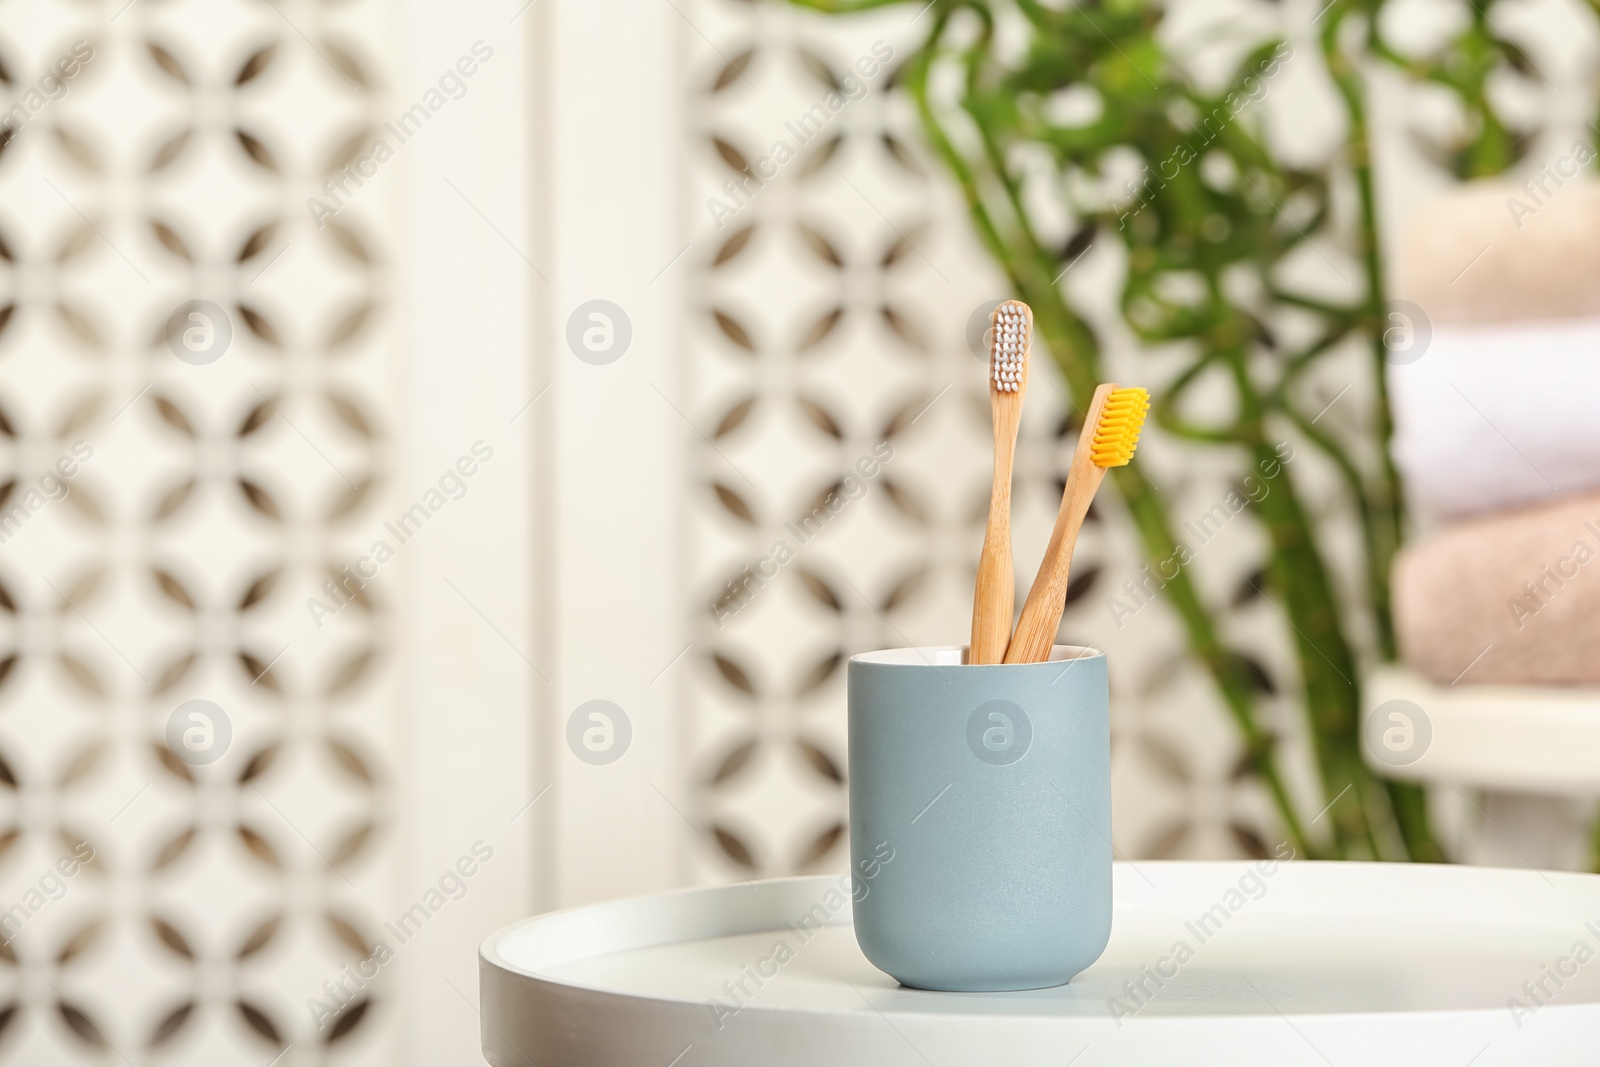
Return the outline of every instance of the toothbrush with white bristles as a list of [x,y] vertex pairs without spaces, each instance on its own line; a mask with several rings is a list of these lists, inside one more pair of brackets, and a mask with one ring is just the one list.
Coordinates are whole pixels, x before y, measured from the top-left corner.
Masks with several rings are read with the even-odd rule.
[[1007,300],[996,308],[992,317],[989,379],[994,442],[994,470],[987,526],[975,584],[969,664],[1000,664],[1003,660],[1010,640],[1014,609],[1015,583],[1011,544],[1010,502],[1013,461],[1027,379],[1032,320],[1031,308],[1021,301]]

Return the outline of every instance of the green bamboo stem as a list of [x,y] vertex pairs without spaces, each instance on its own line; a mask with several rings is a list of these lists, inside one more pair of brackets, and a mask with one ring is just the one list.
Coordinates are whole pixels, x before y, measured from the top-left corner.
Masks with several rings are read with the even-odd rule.
[[[1356,67],[1338,47],[1338,26],[1344,11],[1330,12],[1321,37],[1324,58],[1349,114],[1348,151],[1357,186],[1359,206],[1358,241],[1366,281],[1365,304],[1375,390],[1374,413],[1379,469],[1378,483],[1362,496],[1364,538],[1367,543],[1367,580],[1380,655],[1388,661],[1397,658],[1388,576],[1404,535],[1405,515],[1402,483],[1392,455],[1393,421],[1387,385],[1384,333],[1387,324],[1384,301],[1386,282],[1378,234],[1376,197],[1371,165],[1371,150],[1364,84]],[[1442,862],[1447,859],[1431,828],[1425,790],[1413,784],[1387,780],[1384,786],[1410,860],[1421,862]]]
[[[1344,635],[1332,584],[1299,499],[1292,470],[1285,467],[1277,474],[1281,484],[1253,504],[1274,548],[1268,562],[1270,584],[1283,601],[1285,618],[1291,626],[1315,751],[1325,794],[1336,797],[1327,811],[1340,854],[1349,855],[1356,842],[1365,843],[1374,859],[1383,857],[1377,841],[1374,780],[1361,761],[1359,745],[1359,693],[1355,655]],[[1280,458],[1265,436],[1264,412],[1249,376],[1245,352],[1236,348],[1229,356],[1240,404],[1240,424],[1248,435],[1251,460],[1256,465],[1276,463]]]
[[1371,166],[1371,150],[1365,103],[1365,86],[1353,62],[1337,46],[1340,11],[1329,15],[1322,36],[1324,57],[1337,89],[1346,104],[1350,124],[1347,139],[1348,162],[1356,182],[1360,211],[1356,237],[1366,285],[1363,300],[1376,396],[1373,406],[1380,472],[1376,485],[1369,490],[1371,523],[1368,538],[1373,547],[1367,559],[1367,583],[1372,604],[1380,653],[1388,661],[1397,655],[1387,574],[1403,537],[1404,515],[1400,476],[1392,457],[1393,422],[1387,386],[1384,332],[1386,325],[1385,297],[1386,285],[1378,233],[1376,196]]
[[[1240,656],[1223,645],[1211,616],[1185,571],[1180,570],[1175,578],[1163,590],[1184,625],[1191,651],[1211,676],[1243,741],[1245,759],[1267,788],[1297,854],[1309,858],[1324,856],[1323,850],[1313,845],[1286,787],[1273,737],[1258,720],[1253,685]],[[1177,548],[1163,505],[1143,475],[1130,466],[1113,469],[1110,479],[1128,508],[1143,543],[1148,560],[1158,561],[1173,558]]]
[[1591,842],[1591,860],[1590,869],[1592,873],[1600,874],[1600,811],[1596,812],[1593,824]]

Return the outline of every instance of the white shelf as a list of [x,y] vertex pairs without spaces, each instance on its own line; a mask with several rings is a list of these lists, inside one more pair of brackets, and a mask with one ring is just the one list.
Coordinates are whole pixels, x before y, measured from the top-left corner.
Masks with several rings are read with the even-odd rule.
[[1390,701],[1405,699],[1423,710],[1431,729],[1431,739],[1415,762],[1400,766],[1373,751],[1371,735],[1364,731],[1367,763],[1378,773],[1391,778],[1527,793],[1583,797],[1600,796],[1600,690],[1559,687],[1475,685],[1440,686],[1404,669],[1385,668],[1369,676],[1365,697],[1368,712]]
[[[1398,1067],[1592,1064],[1600,1019],[1600,962],[1576,968],[1550,1003],[1514,1019],[1507,1002],[1571,952],[1576,941],[1600,944],[1600,880],[1598,876],[1458,867],[1288,862],[1263,877],[1253,863],[1151,863],[1115,865],[1113,934],[1103,957],[1066,987],[1017,993],[957,994],[906,990],[867,963],[855,943],[847,900],[822,930],[803,939],[790,927],[839,884],[835,877],[790,879],[679,892],[578,908],[525,921],[488,937],[479,951],[484,1055],[494,1067],[799,1067],[823,1063],[836,1067],[1046,1067],[1178,1063],[1191,1067],[1275,1065]],[[1144,981],[1143,1006],[1128,999],[1126,983]],[[1127,1018],[1113,1015],[1112,997],[1139,1009]],[[1186,962],[1173,962],[1178,941],[1193,950]],[[1168,972],[1157,988],[1145,967]],[[779,942],[793,957],[774,965]]]

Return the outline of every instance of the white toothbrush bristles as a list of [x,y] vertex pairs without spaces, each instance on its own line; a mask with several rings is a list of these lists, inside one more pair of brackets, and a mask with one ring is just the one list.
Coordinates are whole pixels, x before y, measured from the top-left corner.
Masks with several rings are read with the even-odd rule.
[[1017,392],[1020,388],[1028,357],[1031,329],[1031,310],[1023,302],[1011,300],[1001,303],[995,310],[992,323],[991,364],[992,386],[1002,392]]

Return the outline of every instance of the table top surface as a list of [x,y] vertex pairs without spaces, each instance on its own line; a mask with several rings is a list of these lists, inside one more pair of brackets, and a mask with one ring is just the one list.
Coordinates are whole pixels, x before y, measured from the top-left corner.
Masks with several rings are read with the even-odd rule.
[[[485,1057],[496,1067],[607,1067],[659,1062],[664,1067],[798,1067],[823,1062],[839,1067],[977,1067],[1003,1061],[1016,1067],[1174,1062],[1213,1067],[1259,1064],[1478,1067],[1539,1062],[1543,1067],[1592,1066],[1595,1035],[1600,1033],[1600,876],[1460,867],[1292,862],[1278,863],[1118,863],[1114,871],[1114,928],[1104,956],[1064,987],[1013,993],[937,993],[903,988],[864,959],[853,937],[848,899],[836,877],[786,879],[675,892],[578,908],[530,919],[490,936],[479,951]],[[819,903],[834,913],[832,925],[810,932],[796,921]]]
[[[781,1010],[1116,1018],[1120,1010],[1139,1017],[1505,1010],[1508,1000],[1583,943],[1600,955],[1600,877],[1541,872],[1399,865],[1298,863],[1154,863],[1116,864],[1113,934],[1103,957],[1065,987],[1012,993],[952,994],[906,989],[871,965],[856,945],[847,904],[820,933],[795,926],[794,921],[838,886],[836,878],[790,879],[604,904],[536,919],[498,935],[492,951],[507,968],[554,983],[624,996],[705,1005],[711,1001]],[[1600,1003],[1599,961],[1546,986],[1561,1004]],[[563,917],[613,927],[610,938],[585,948],[564,936],[559,950],[539,932],[559,926]]]

